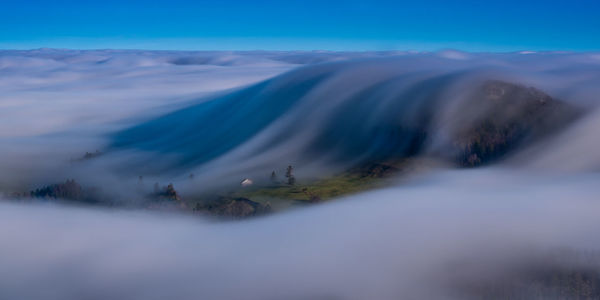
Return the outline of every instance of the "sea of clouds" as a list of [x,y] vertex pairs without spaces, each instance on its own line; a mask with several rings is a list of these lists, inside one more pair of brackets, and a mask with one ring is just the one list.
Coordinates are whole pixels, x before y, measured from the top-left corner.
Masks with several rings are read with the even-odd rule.
[[[470,287],[498,281],[538,264],[550,263],[553,250],[598,251],[600,155],[598,151],[600,60],[595,53],[536,53],[478,54],[450,51],[431,53],[240,52],[88,51],[42,49],[29,51],[0,51],[0,192],[24,191],[74,178],[87,185],[122,187],[124,195],[140,175],[163,182],[172,181],[186,194],[226,181],[238,183],[240,178],[258,176],[293,163],[301,179],[341,169],[389,150],[378,134],[386,125],[410,124],[424,112],[435,111],[434,136],[423,153],[433,153],[444,147],[444,133],[478,110],[456,110],[454,106],[475,83],[492,78],[532,86],[584,110],[586,115],[555,136],[518,153],[498,166],[473,170],[431,169],[401,180],[385,189],[368,192],[320,205],[246,221],[222,222],[168,213],[66,207],[56,204],[0,203],[0,299],[385,299],[466,298]],[[106,154],[90,162],[76,163],[72,160],[97,149]],[[184,181],[194,171],[199,185]],[[596,264],[588,263],[584,266],[599,271]]]
[[[219,223],[188,216],[170,215],[147,212],[97,210],[46,205],[0,204],[0,267],[0,297],[6,299],[241,299],[461,299],[479,296],[469,287],[503,285],[506,278],[520,278],[521,273],[562,263],[552,258],[556,251],[573,250],[585,253],[600,250],[599,227],[598,176],[548,176],[537,173],[525,174],[502,170],[479,170],[475,171],[448,171],[414,179],[400,186],[362,194],[315,207],[244,221]],[[599,271],[597,255],[595,260],[569,262],[565,268],[582,267]],[[514,292],[527,298],[527,290]]]

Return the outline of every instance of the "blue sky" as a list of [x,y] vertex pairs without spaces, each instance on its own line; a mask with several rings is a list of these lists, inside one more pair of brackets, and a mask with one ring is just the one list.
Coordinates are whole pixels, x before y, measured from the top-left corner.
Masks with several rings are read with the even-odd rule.
[[95,48],[233,50],[265,49],[270,50],[314,49],[335,50],[432,50],[450,48],[472,51],[569,50],[583,51],[600,49],[600,0],[495,1],[443,1],[439,0],[419,1],[325,1],[298,0],[278,1],[188,1],[172,0],[168,1],[110,0],[101,1],[67,0],[43,1],[21,0],[3,0],[0,15],[0,49],[24,49],[45,47],[90,49]]

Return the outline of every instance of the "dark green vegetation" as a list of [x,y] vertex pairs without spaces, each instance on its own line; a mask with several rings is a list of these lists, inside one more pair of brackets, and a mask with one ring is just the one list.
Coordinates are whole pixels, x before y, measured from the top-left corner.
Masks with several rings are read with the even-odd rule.
[[55,184],[35,190],[30,192],[31,197],[40,198],[52,198],[57,199],[57,198],[69,200],[80,200],[84,198],[83,188],[73,179],[72,180],[68,180],[64,183],[59,184]]
[[33,190],[28,193],[23,193],[21,197],[17,198],[45,199],[48,200],[64,200],[77,203],[100,204],[104,204],[99,193],[99,190],[94,188],[84,188],[78,183],[73,178],[62,183],[54,184]]
[[[461,121],[461,126],[451,133],[451,149],[446,149],[447,153],[441,153],[438,158],[444,160],[462,167],[474,167],[490,163],[506,157],[513,151],[532,143],[560,130],[582,114],[579,110],[534,88],[500,81],[485,81],[474,94],[468,96],[459,106],[463,109],[473,108],[473,119]],[[331,177],[312,181],[296,183],[292,166],[288,167],[285,176],[285,181],[279,182],[274,171],[271,175],[272,185],[255,187],[244,187],[220,197],[216,203],[223,203],[223,199],[242,199],[271,207],[276,211],[294,205],[320,202],[341,196],[355,193],[382,186],[386,184],[385,178],[418,166],[418,156],[423,153],[412,153],[393,157],[393,162],[380,163],[376,162],[369,162]],[[417,139],[420,144],[415,148],[424,148],[425,139]],[[425,125],[419,136],[429,136]]]
[[270,203],[276,209],[280,209],[285,208],[291,205],[315,203],[329,200],[334,198],[384,186],[386,182],[384,179],[393,175],[398,174],[401,170],[405,171],[412,167],[409,159],[397,162],[373,163],[352,169],[327,178],[305,182],[295,182],[290,184],[289,180],[285,182],[275,182],[268,186],[241,188],[233,192],[233,197],[244,197],[262,203]]
[[62,201],[75,204],[84,204],[99,205],[115,207],[127,207],[166,208],[187,209],[186,205],[182,200],[180,196],[174,188],[173,184],[161,187],[156,183],[152,192],[148,193],[138,186],[134,193],[139,195],[134,199],[130,199],[130,201],[112,201],[117,196],[107,194],[99,188],[93,187],[84,187],[73,179],[69,179],[62,183],[53,184],[36,189],[29,192],[21,193],[14,193],[8,196],[12,199],[24,201]]
[[[250,178],[242,186],[209,194],[179,195],[172,184],[162,188],[156,183],[153,192],[144,189],[141,175],[139,184],[134,193],[123,192],[135,199],[121,199],[121,205],[155,208],[170,207],[224,217],[246,217],[260,215],[294,206],[315,203],[383,186],[388,182],[386,178],[407,173],[412,169],[421,167],[425,157],[462,167],[474,167],[491,163],[506,157],[516,150],[559,131],[581,115],[581,111],[534,88],[500,81],[485,81],[462,101],[457,102],[459,110],[471,110],[466,114],[458,114],[469,119],[450,122],[459,125],[449,131],[449,144],[437,153],[424,152],[431,134],[430,122],[416,122],[413,129],[399,128],[389,128],[392,133],[386,141],[391,145],[404,144],[405,139],[414,151],[392,151],[383,153],[381,158],[365,161],[347,170],[328,177],[316,179],[296,178],[294,174],[294,166],[288,166],[282,181],[273,170],[269,184],[254,185]],[[42,199],[60,199],[82,203],[117,205],[110,197],[100,194],[98,189],[84,189],[72,179],[64,183],[50,185],[28,193],[15,194],[19,197]],[[99,157],[104,153],[97,151],[93,153],[88,152],[77,161],[81,162]]]
[[212,194],[204,194],[200,196],[182,196],[175,189],[173,183],[161,187],[158,183],[154,184],[153,190],[149,192],[144,188],[141,177],[137,187],[132,189],[137,198],[119,202],[111,201],[109,196],[103,193],[97,188],[84,188],[74,180],[68,180],[64,183],[52,184],[27,193],[17,193],[10,195],[12,199],[29,200],[61,200],[81,204],[97,204],[118,207],[139,207],[155,209],[166,209],[189,210],[199,213],[228,218],[239,218],[257,216],[282,210],[294,206],[298,206],[326,201],[338,197],[372,189],[386,185],[386,178],[413,170],[420,165],[413,159],[406,159],[399,161],[367,164],[321,179],[296,181],[292,165],[287,168],[285,180],[281,181],[274,179],[268,186],[240,186],[234,189]]
[[160,188],[159,184],[155,182],[153,193],[149,194],[147,197],[156,201],[175,201],[173,202],[181,201],[180,197],[174,188],[173,184],[171,183],[169,184],[165,187]]
[[492,162],[508,155],[511,151],[547,136],[561,129],[581,115],[579,110],[534,88],[500,81],[487,81],[463,104],[466,109],[472,108],[480,110],[479,114],[474,111],[475,120],[465,120],[465,124],[454,133],[453,140],[456,154],[455,161],[462,166],[476,166]]
[[295,206],[299,206],[317,203],[375,188],[385,186],[387,178],[409,170],[416,166],[410,158],[401,161],[381,163],[374,163],[351,169],[333,176],[320,179],[301,181],[296,181],[292,166],[287,167],[284,181],[279,181],[274,171],[271,174],[271,183],[266,186],[241,186],[236,189],[228,191],[215,195],[204,195],[200,197],[191,197],[184,201],[188,207],[193,207],[195,212],[204,213],[220,217],[233,218],[239,218],[262,215],[286,209]]

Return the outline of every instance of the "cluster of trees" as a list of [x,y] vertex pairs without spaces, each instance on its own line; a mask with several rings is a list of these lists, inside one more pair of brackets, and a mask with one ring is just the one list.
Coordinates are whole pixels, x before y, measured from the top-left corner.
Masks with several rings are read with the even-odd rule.
[[101,151],[97,150],[94,152],[88,152],[86,151],[84,155],[78,158],[71,158],[70,162],[78,162],[92,159],[102,155],[103,154]]
[[[16,192],[5,195],[10,199],[37,199],[68,200],[88,204],[103,204],[111,206],[118,205],[129,205],[128,201],[116,201],[111,197],[107,197],[99,188],[91,187],[85,188],[73,179],[69,179],[62,183],[52,184],[26,192]],[[154,202],[160,201],[163,202],[176,202],[180,205],[183,205],[180,196],[172,183],[161,187],[159,183],[155,183],[153,192],[149,192],[144,188],[143,177],[140,175],[137,188],[137,193],[145,195],[146,200]]]
[[576,120],[583,113],[580,109],[560,100],[555,99],[539,90],[516,84],[499,81],[486,81],[470,104],[483,103],[486,108],[481,116],[471,124],[453,134],[454,149],[456,162],[463,167],[475,167],[501,159],[519,147],[545,137],[560,130],[570,123]]
[[166,186],[160,187],[159,183],[158,182],[154,184],[153,198],[157,198],[161,200],[181,201],[181,199],[179,195],[175,189],[172,183],[170,183]]
[[86,152],[82,159],[86,160],[87,159],[91,159],[100,156],[102,153],[98,150],[94,151],[96,152]]
[[[285,178],[286,176],[286,183],[289,185],[295,185],[296,181],[296,180],[293,174],[293,168],[290,164],[286,169]],[[279,184],[280,182],[277,176],[275,171],[272,171],[271,176],[271,181],[276,184]]]
[[74,179],[70,179],[63,183],[50,185],[30,192],[30,196],[33,198],[52,198],[57,199],[78,200],[82,200],[84,197],[84,193],[83,189]]
[[[153,186],[153,191],[147,195],[147,198],[154,200],[161,200],[180,201],[181,199],[179,195],[174,188],[174,184],[170,183],[166,186],[161,187],[159,183],[155,182]],[[147,193],[147,191],[144,184],[144,180],[143,176],[139,176],[138,181],[138,193]]]

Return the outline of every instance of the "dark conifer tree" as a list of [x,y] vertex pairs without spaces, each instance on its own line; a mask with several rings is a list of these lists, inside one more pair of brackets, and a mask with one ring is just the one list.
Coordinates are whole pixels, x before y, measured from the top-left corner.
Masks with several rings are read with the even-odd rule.
[[288,180],[288,184],[290,185],[294,185],[295,183],[295,178],[293,174],[293,167],[290,165],[289,165],[286,170],[286,175],[285,175]]

